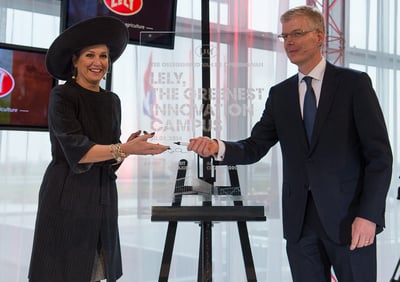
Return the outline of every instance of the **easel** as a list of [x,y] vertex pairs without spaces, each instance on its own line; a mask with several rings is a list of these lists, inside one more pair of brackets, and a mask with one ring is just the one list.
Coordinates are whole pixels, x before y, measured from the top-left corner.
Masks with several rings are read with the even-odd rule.
[[[396,266],[392,277],[391,278],[390,282],[400,282],[400,271],[398,271],[400,267],[400,257],[399,259]],[[397,198],[397,200],[400,200],[400,187],[398,187]],[[398,275],[396,279],[396,277],[397,273]]]
[[[391,282],[400,282],[400,273],[398,273],[398,276],[396,280],[396,276],[395,278],[397,272],[398,272],[400,265],[400,258],[398,261],[392,277],[390,281]],[[398,191],[400,192],[400,190]],[[398,194],[400,195],[400,193]]]
[[[192,188],[184,185],[187,165],[187,160],[180,160],[175,185],[175,196],[171,207],[159,206],[152,206],[152,221],[169,221],[160,271],[159,276],[159,281],[168,281],[170,266],[178,221],[188,221],[199,222],[201,229],[198,271],[198,281],[212,281],[212,221],[235,221],[237,222],[246,274],[248,281],[257,281],[246,222],[249,221],[265,221],[264,206],[243,206],[242,200],[233,200],[234,206],[212,206],[210,198],[204,201],[202,206],[181,206],[182,198],[182,194],[176,193],[183,189],[186,191]],[[231,186],[217,186],[213,189],[216,195],[224,195],[241,196],[239,181],[236,168],[235,166],[228,166]]]
[[[256,281],[256,275],[251,251],[246,221],[265,221],[264,206],[243,206],[242,200],[233,200],[233,206],[212,206],[211,195],[214,194],[219,195],[223,194],[226,195],[241,196],[239,181],[235,165],[228,167],[231,185],[227,187],[214,187],[213,193],[205,195],[201,206],[181,206],[182,198],[182,194],[176,193],[171,207],[152,207],[152,221],[168,221],[168,227],[159,277],[159,281],[168,281],[170,266],[178,221],[187,221],[200,222],[201,230],[198,272],[198,281],[212,281],[212,234],[211,230],[213,221],[235,221],[237,222],[243,257],[248,281]],[[204,109],[202,113],[203,127],[203,136],[211,137],[210,132],[211,115],[209,110],[210,104],[210,32],[209,9],[209,0],[201,0],[202,44],[202,86],[203,90],[202,103]],[[187,161],[182,159],[179,163],[174,192],[184,189],[189,190],[194,187],[188,187],[184,185],[185,181]],[[212,158],[203,158],[201,179],[212,185],[215,180],[212,175]],[[200,171],[200,164],[198,168]]]

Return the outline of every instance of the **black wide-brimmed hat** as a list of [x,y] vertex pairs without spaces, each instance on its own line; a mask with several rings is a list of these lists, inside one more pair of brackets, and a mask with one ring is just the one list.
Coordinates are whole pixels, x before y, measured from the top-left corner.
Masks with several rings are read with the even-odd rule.
[[129,39],[129,36],[127,28],[123,22],[115,17],[107,16],[99,16],[85,20],[84,20],[72,26],[64,31],[56,38],[47,51],[46,60],[46,66],[49,73],[54,77],[61,80],[66,80],[71,78],[73,70],[72,59],[72,55],[77,51],[89,46],[100,44],[104,44],[108,46],[110,59],[113,62],[118,59],[125,49]]

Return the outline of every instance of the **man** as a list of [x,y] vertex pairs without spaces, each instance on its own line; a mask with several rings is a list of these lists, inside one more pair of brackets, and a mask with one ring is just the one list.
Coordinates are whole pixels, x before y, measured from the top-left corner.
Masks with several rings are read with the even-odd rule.
[[223,141],[200,137],[191,139],[188,148],[202,156],[213,156],[224,164],[251,164],[261,159],[275,143],[280,142],[283,161],[283,185],[282,198],[284,236],[287,242],[287,253],[294,282],[330,281],[331,266],[340,282],[376,281],[376,234],[384,229],[385,200],[389,188],[392,171],[392,154],[383,115],[369,77],[366,73],[334,66],[325,60],[321,53],[325,32],[323,16],[315,7],[301,6],[287,11],[281,17],[282,33],[279,37],[284,41],[285,50],[290,61],[298,66],[298,73],[271,88],[262,117],[253,127],[250,138],[235,142]]

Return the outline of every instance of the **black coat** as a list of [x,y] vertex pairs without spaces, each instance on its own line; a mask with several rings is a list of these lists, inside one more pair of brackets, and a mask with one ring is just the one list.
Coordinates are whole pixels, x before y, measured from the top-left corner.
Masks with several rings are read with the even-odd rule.
[[298,88],[298,74],[271,88],[262,117],[252,130],[250,138],[237,142],[226,142],[225,164],[247,164],[256,162],[263,157],[274,144],[280,143],[283,165],[283,183],[282,200],[284,237],[289,241],[297,241],[301,234],[308,193],[310,187],[321,222],[330,238],[338,243],[349,244],[351,240],[351,223],[357,215],[376,223],[378,232],[384,228],[385,202],[391,179],[393,159],[384,117],[370,79],[366,73],[338,67],[327,62],[323,80],[320,99],[311,142],[309,147],[301,115]]
[[39,200],[29,274],[30,282],[87,282],[91,279],[96,249],[100,241],[104,253],[108,281],[116,281],[122,274],[122,269],[119,236],[118,231],[118,208],[115,171],[118,166],[113,166],[111,161],[89,164],[77,163],[94,144],[109,144],[119,142],[120,134],[121,109],[119,97],[110,91],[92,92],[81,87],[73,81],[69,81],[65,84],[54,88],[50,96],[49,115],[49,129],[52,148],[52,159],[45,173],[39,193]]

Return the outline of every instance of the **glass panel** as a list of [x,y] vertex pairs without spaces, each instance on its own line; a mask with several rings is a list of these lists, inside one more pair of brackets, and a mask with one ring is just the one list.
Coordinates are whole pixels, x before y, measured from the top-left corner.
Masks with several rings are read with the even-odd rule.
[[[186,141],[193,136],[202,135],[202,105],[201,36],[200,32],[201,1],[178,1],[178,16],[175,49],[171,50],[130,45],[114,67],[112,87],[122,100],[122,140],[138,129],[157,132],[152,141],[171,145],[171,150],[159,156],[130,156],[118,171],[120,215],[119,219],[124,273],[121,281],[157,281],[167,228],[167,223],[150,222],[152,205],[170,205],[179,159],[189,160],[188,184],[195,184],[198,176],[198,158],[182,146],[174,145],[174,141]],[[211,59],[211,121],[210,132],[212,137],[233,140],[245,138],[262,113],[270,86],[296,73],[298,68],[288,61],[281,44],[274,39],[280,29],[279,14],[290,7],[306,4],[305,0],[277,1],[254,0],[246,1],[210,1],[211,11],[210,20],[217,29],[211,31],[210,55]],[[400,231],[398,223],[400,207],[397,197],[399,136],[398,129],[400,121],[398,112],[397,83],[400,78],[397,53],[398,47],[398,5],[395,0],[385,1],[355,1],[348,1],[349,10],[345,11],[349,32],[346,42],[346,60],[349,66],[369,73],[385,114],[395,157],[394,177],[387,204],[387,228],[378,238],[378,281],[389,281],[399,255]],[[4,281],[26,281],[37,205],[38,190],[45,170],[50,159],[50,144],[47,132],[0,131],[0,239],[0,267]],[[291,281],[282,232],[280,199],[281,163],[279,146],[275,146],[259,163],[238,167],[240,183],[249,202],[255,202],[265,207],[268,222],[250,222],[248,228],[258,281]],[[59,32],[59,1],[45,0],[0,1],[0,39],[5,42],[47,48]],[[246,281],[236,224],[219,222],[213,225],[213,272],[215,281]],[[171,268],[170,281],[195,281],[197,277],[200,229],[197,223],[179,223]],[[230,185],[226,170],[218,168],[216,185]],[[199,205],[199,198],[195,196],[184,197],[184,205]],[[45,1],[53,8],[43,13],[40,8]],[[214,204],[227,205],[226,199],[214,198]]]

